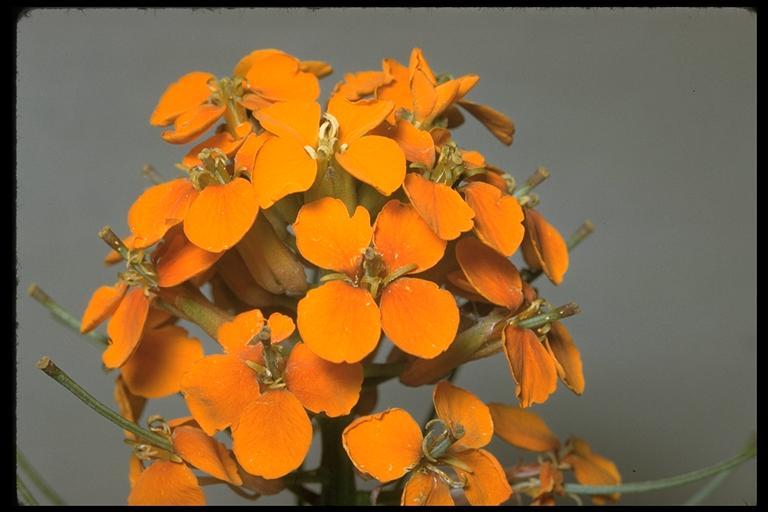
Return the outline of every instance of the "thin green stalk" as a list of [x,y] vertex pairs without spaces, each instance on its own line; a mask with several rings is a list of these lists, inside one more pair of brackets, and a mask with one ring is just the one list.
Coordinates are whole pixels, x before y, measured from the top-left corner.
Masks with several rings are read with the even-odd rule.
[[66,504],[56,491],[51,487],[47,483],[30,462],[29,462],[17,446],[16,452],[17,464],[27,476],[34,486],[38,488],[48,499],[53,505],[66,505]]
[[566,484],[564,490],[568,493],[594,495],[600,495],[618,493],[624,494],[646,492],[665,489],[685,485],[691,483],[728,471],[755,457],[757,452],[756,443],[752,443],[746,449],[736,456],[709,467],[704,468],[680,475],[658,480],[631,483],[609,486],[592,486],[576,484]]
[[37,367],[73,394],[79,399],[97,412],[123,429],[131,432],[155,446],[172,453],[173,447],[170,441],[166,438],[139,426],[135,423],[128,420],[96,399],[72,379],[52,361],[46,355],[37,362]]
[[683,504],[686,506],[692,506],[701,504],[706,499],[737,469],[732,467],[731,469],[723,472],[715,476],[703,486]]
[[[309,503],[311,505],[319,505],[320,500],[320,496],[316,493],[306,488],[299,484],[288,485],[287,489],[295,495],[299,499],[303,502]],[[300,505],[302,503],[297,503]]]
[[20,502],[24,505],[31,506],[35,506],[40,505],[23,482],[17,474],[16,478],[17,496]]
[[85,334],[80,332],[81,321],[72,314],[66,310],[57,303],[41,288],[36,283],[30,285],[27,291],[30,296],[46,308],[51,313],[54,318],[85,338],[94,345],[104,349],[108,344],[108,337],[104,334],[92,332]]
[[515,325],[520,328],[526,329],[530,329],[542,326],[558,320],[572,316],[579,313],[580,309],[578,305],[574,303],[569,303],[542,314],[517,322]]
[[514,192],[514,196],[519,200],[540,184],[550,176],[549,171],[544,167],[539,167],[526,181],[519,189]]

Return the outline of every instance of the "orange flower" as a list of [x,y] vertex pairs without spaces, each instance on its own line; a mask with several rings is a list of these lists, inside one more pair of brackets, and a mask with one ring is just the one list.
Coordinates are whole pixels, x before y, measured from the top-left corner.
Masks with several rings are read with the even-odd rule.
[[[409,199],[419,213],[441,239],[452,240],[472,228],[479,239],[504,256],[511,256],[518,248],[523,240],[524,230],[522,223],[524,217],[522,209],[516,198],[499,190],[496,186],[479,181],[467,181],[471,177],[487,173],[484,157],[479,152],[458,150],[454,143],[450,142],[441,146],[440,157],[435,165],[429,164],[423,167],[423,175],[416,172],[407,174],[403,187]],[[454,187],[466,179],[467,183],[458,187],[464,194],[464,199]]]
[[351,217],[342,201],[332,198],[324,198],[302,206],[293,227],[299,252],[308,260],[319,267],[337,272],[325,278],[327,282],[309,292],[298,304],[298,327],[304,343],[319,356],[331,362],[357,362],[372,352],[378,343],[382,330],[401,349],[410,354],[429,359],[444,351],[452,341],[458,328],[459,314],[453,296],[430,281],[405,276],[424,271],[435,265],[444,253],[446,243],[434,235],[412,207],[395,200],[389,201],[382,209],[373,228],[367,211],[359,205]]
[[[231,453],[223,444],[208,436],[196,426],[183,424],[188,422],[186,418],[166,422],[158,417],[151,417],[148,421],[152,430],[168,438],[172,443],[173,449],[172,453],[145,443],[132,442],[134,449],[130,465],[131,492],[128,497],[128,505],[206,505],[206,499],[191,466],[232,485],[241,486],[243,482]],[[144,467],[143,461],[152,461],[149,467]]]
[[[434,387],[433,399],[438,419],[427,424],[427,435],[423,436],[418,425],[406,411],[396,408],[356,419],[344,431],[342,437],[343,446],[356,468],[362,473],[385,483],[398,479],[410,473],[401,498],[401,505],[452,505],[451,488],[461,488],[471,505],[499,505],[509,498],[512,492],[501,466],[494,456],[482,448],[490,442],[494,428],[488,407],[473,394],[444,381]],[[454,479],[445,470],[446,466],[456,473],[458,479]],[[441,427],[439,434],[431,428],[437,425]]]
[[[316,413],[324,412],[333,417],[349,414],[359,397],[363,376],[361,364],[333,364],[317,357],[303,343],[296,344],[286,359],[279,344],[294,332],[294,324],[290,318],[277,313],[272,314],[266,324],[260,310],[252,310],[241,314],[221,326],[218,333],[218,340],[225,350],[224,354],[209,356],[198,361],[182,378],[181,387],[189,409],[204,431],[210,435],[228,427],[232,428],[233,450],[241,466],[249,473],[269,479],[278,478],[296,469],[304,460],[311,444],[312,426],[304,408]],[[249,344],[253,340],[258,341],[256,345]]]
[[[582,394],[584,383],[580,354],[567,331],[559,322],[551,322],[543,334],[508,322],[502,332],[503,349],[513,378],[517,384],[515,392],[523,408],[536,403],[543,403],[556,389],[558,376],[575,394]],[[509,319],[536,314],[542,301],[535,301],[530,288],[525,286],[518,270],[511,262],[474,238],[463,238],[456,244],[456,257],[463,273],[458,276],[451,274],[452,283],[458,287],[480,296],[490,303],[506,308],[510,312]],[[530,294],[526,298],[524,290]]]
[[327,120],[320,127],[321,113],[319,104],[312,102],[288,102],[274,105],[257,112],[255,116],[266,130],[274,136],[269,138],[254,151],[250,148],[241,150],[249,158],[242,158],[236,164],[238,169],[245,168],[250,172],[259,195],[260,205],[266,208],[289,193],[305,191],[334,168],[341,168],[356,178],[372,186],[385,195],[389,195],[401,186],[405,173],[405,157],[397,144],[389,138],[367,134],[381,123],[394,105],[389,101],[368,100],[352,103],[341,95],[334,95],[329,102],[328,111],[323,117]]
[[[554,495],[564,495],[562,471],[572,469],[578,482],[585,485],[618,485],[621,481],[621,477],[614,463],[604,457],[592,452],[591,447],[583,440],[576,438],[569,439],[563,448],[556,436],[539,416],[529,411],[498,403],[492,403],[488,405],[497,436],[514,446],[530,451],[548,454],[549,461],[540,460],[539,464],[512,468],[507,471],[511,481],[519,480],[524,481],[539,474],[539,485],[535,485],[525,491],[535,500],[532,504],[554,504]],[[609,501],[618,501],[620,494],[616,494],[592,497],[595,504],[603,504]]]
[[242,59],[235,68],[234,77],[217,80],[213,74],[197,71],[186,74],[166,89],[151,115],[150,123],[155,126],[174,125],[172,130],[164,131],[161,135],[167,142],[178,144],[190,142],[207,130],[221,118],[225,116],[233,136],[235,128],[246,120],[244,108],[257,110],[273,103],[293,99],[315,100],[319,94],[319,85],[315,75],[301,70],[301,62],[294,57],[277,50],[257,50]]
[[255,189],[248,180],[232,172],[227,157],[218,149],[207,149],[200,153],[201,164],[190,169],[190,179],[177,179],[148,188],[137,199],[128,211],[128,224],[134,236],[141,241],[136,244],[146,247],[156,242],[172,227],[183,222],[184,233],[191,243],[208,252],[219,253],[235,245],[245,234],[254,222],[259,209]]

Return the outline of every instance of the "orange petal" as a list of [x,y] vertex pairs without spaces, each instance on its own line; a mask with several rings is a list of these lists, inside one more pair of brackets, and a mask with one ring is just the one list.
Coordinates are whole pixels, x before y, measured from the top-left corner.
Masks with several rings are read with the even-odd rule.
[[570,334],[561,322],[553,322],[547,335],[547,345],[557,364],[556,365],[558,375],[565,385],[579,396],[583,393],[585,385],[583,373],[582,362],[579,350],[573,342]]
[[216,263],[223,253],[217,253],[209,252],[189,242],[180,230],[166,239],[165,243],[156,250],[153,254],[159,287],[171,287],[182,283],[204,272]]
[[417,268],[409,273],[422,272],[434,266],[443,257],[447,243],[436,235],[410,204],[405,204],[394,199],[386,203],[378,215],[374,228],[374,243],[377,250],[382,256],[388,272],[393,272],[404,266],[411,264],[416,264]]
[[363,369],[361,364],[332,363],[318,357],[304,343],[298,343],[291,351],[285,370],[285,381],[288,389],[297,397],[304,407],[315,413],[325,412],[328,417],[347,416],[358,401],[363,381]]
[[205,497],[194,473],[184,464],[162,460],[158,460],[145,469],[136,479],[128,499],[128,504],[133,506],[158,505],[206,505]]
[[457,305],[451,293],[441,289],[434,282],[413,278],[399,278],[387,286],[382,293],[380,301],[382,330],[403,351],[421,358],[430,359],[445,351],[453,340],[457,332],[459,323],[459,314]]
[[234,163],[234,172],[246,171],[250,176],[252,173],[256,157],[261,148],[265,142],[273,138],[268,132],[264,132],[258,135],[252,134],[247,136],[235,156]]
[[509,499],[513,493],[502,467],[496,458],[486,450],[479,449],[477,450],[468,450],[458,453],[450,453],[456,458],[472,469],[471,473],[460,468],[455,468],[458,476],[465,481],[464,493],[471,506],[492,506],[499,505]]
[[544,219],[542,215],[530,208],[525,209],[525,236],[523,242],[523,255],[526,262],[532,269],[542,269],[549,279],[557,286],[561,283],[569,265],[569,258],[567,246],[562,236],[557,229]]
[[398,479],[420,462],[422,454],[421,445],[423,439],[420,427],[404,409],[392,408],[377,414],[357,418],[344,429],[342,436],[342,443],[349,457],[357,469],[364,474],[370,475],[383,483]]
[[119,306],[127,290],[127,286],[124,282],[120,281],[116,286],[101,286],[94,292],[83,314],[80,329],[80,333],[88,333],[94,329],[114,313]]
[[207,82],[215,78],[213,74],[196,71],[184,75],[176,82],[170,85],[163,94],[151,115],[150,122],[153,126],[165,126],[171,123],[182,114],[195,108],[207,100],[212,94]]
[[334,95],[339,94],[351,101],[355,101],[372,93],[379,87],[392,81],[392,77],[381,71],[362,71],[355,73],[349,73],[345,74],[343,82],[337,86],[333,93]]
[[519,247],[523,239],[524,233],[522,209],[514,196],[510,195],[503,195],[498,188],[483,182],[471,182],[465,189],[465,198],[467,203],[473,210],[475,214],[475,232],[478,238],[504,256],[511,256]]
[[447,381],[441,381],[435,387],[433,393],[433,400],[437,417],[447,422],[453,431],[462,427],[464,434],[451,448],[459,450],[484,447],[490,442],[494,431],[494,424],[488,407],[478,398],[474,394],[453,385]]
[[443,184],[434,183],[414,173],[408,173],[405,178],[403,186],[406,194],[417,211],[439,237],[445,240],[452,240],[457,238],[461,233],[472,229],[474,213],[455,190]]
[[319,267],[345,273],[350,276],[356,276],[360,269],[364,251],[370,244],[372,232],[369,213],[365,208],[358,206],[351,218],[342,200],[326,197],[306,204],[300,209],[293,227],[296,235],[296,244],[302,256]]
[[241,59],[235,67],[233,71],[233,76],[245,77],[248,71],[258,60],[278,54],[286,54],[283,51],[275,49],[259,49],[253,51]]
[[250,122],[243,122],[238,125],[235,130],[238,137],[233,137],[228,130],[219,132],[192,148],[184,157],[181,162],[183,166],[189,169],[202,163],[198,155],[205,149],[210,148],[216,148],[220,150],[230,158],[236,153],[252,130],[252,126]]
[[323,78],[327,76],[333,72],[332,66],[328,63],[324,61],[301,61],[299,68],[302,71],[310,73],[314,75],[318,78]]
[[488,404],[493,420],[496,435],[516,447],[536,452],[545,452],[558,450],[560,446],[559,440],[540,417],[536,414],[520,408],[497,403]]
[[136,482],[141,474],[144,470],[144,466],[142,461],[137,457],[132,454],[129,459],[129,483],[132,490]]
[[315,354],[328,361],[338,363],[345,362],[352,363],[360,361],[372,351],[378,343],[381,330],[380,312],[373,298],[368,291],[354,287],[341,281],[330,281],[317,288],[311,289],[298,304],[297,313],[297,325],[302,339]]
[[410,88],[413,100],[413,112],[415,120],[422,122],[427,121],[437,102],[437,93],[434,81],[430,81],[426,74],[421,70],[417,69],[411,73],[410,82]]
[[478,294],[476,290],[468,280],[461,269],[457,269],[446,274],[446,278],[448,282],[447,288],[470,301],[477,302],[486,303],[490,302],[486,298]]
[[313,148],[317,146],[319,125],[321,113],[320,105],[316,102],[302,101],[292,101],[281,103],[277,103],[262,109],[254,113],[254,117],[259,121],[263,128],[277,136],[296,141],[302,146],[309,145]]
[[187,426],[181,426],[174,429],[172,437],[174,451],[188,463],[218,479],[228,482],[239,487],[243,483],[238,471],[237,465],[230,455],[229,451],[224,444],[217,441],[198,428]]
[[478,82],[480,78],[478,75],[472,74],[467,74],[469,75],[464,75],[456,79],[459,83],[459,88],[458,97],[461,98],[467,94]]
[[525,408],[535,403],[544,403],[557,386],[557,373],[554,360],[540,341],[534,331],[511,326],[507,326],[503,332],[504,351],[508,361],[511,373],[516,383],[515,393],[519,400],[521,407]]
[[376,89],[376,95],[379,99],[392,101],[396,104],[394,108],[387,118],[387,121],[391,124],[396,124],[396,113],[401,109],[412,110],[412,98],[409,83],[409,72],[407,68],[393,59],[384,59],[382,62],[382,67],[386,76],[392,77],[391,81],[381,86]]
[[515,126],[512,120],[503,114],[488,106],[462,99],[458,103],[479,121],[499,140],[506,145],[511,145],[513,141],[515,132]]
[[401,501],[401,506],[453,506],[454,502],[447,484],[434,474],[426,471],[415,471],[410,477],[403,490]]
[[425,166],[429,169],[433,167],[436,155],[435,150],[435,144],[430,132],[416,128],[409,121],[400,119],[397,124],[396,129],[391,135],[403,151],[407,160],[415,163],[419,163]]
[[165,131],[161,133],[162,138],[167,142],[175,144],[184,144],[190,142],[209,129],[226,111],[226,107],[209,104],[203,104],[183,114],[176,119],[173,126],[173,130]]
[[228,322],[223,323],[219,328],[217,334],[217,339],[228,354],[236,355],[249,348],[249,343],[264,327],[264,318],[262,313],[258,308],[238,314],[235,318]]
[[450,80],[439,85],[435,88],[435,98],[434,105],[426,118],[429,122],[440,115],[459,98],[459,89],[460,85],[459,81],[454,79],[455,80]]
[[505,307],[511,311],[515,311],[522,303],[523,299],[522,288],[523,284],[519,273],[513,263],[475,238],[468,237],[462,239],[457,243],[455,254],[465,276],[478,293],[493,303]]
[[256,373],[234,355],[211,355],[200,360],[181,378],[181,389],[190,411],[203,430],[209,435],[214,435],[217,430],[222,430],[238,420],[244,408],[260,396],[260,389]]
[[[118,406],[118,410],[122,416],[132,422],[137,423],[143,411],[147,401],[144,397],[138,396],[131,393],[127,386],[123,378],[120,374],[115,381],[113,396]],[[124,429],[124,434],[127,439],[136,439],[136,435]]]
[[107,349],[102,354],[103,363],[109,368],[117,368],[121,366],[128,360],[135,350],[140,340],[149,309],[149,299],[145,294],[145,290],[140,287],[134,287],[125,295],[117,309],[108,323],[107,332],[111,342]]
[[400,187],[406,175],[405,156],[399,145],[393,140],[385,137],[374,135],[369,135],[354,140],[343,153],[338,151],[335,155],[336,161],[348,172],[356,178],[372,186],[382,194],[388,196]]
[[211,185],[202,190],[190,207],[184,220],[184,233],[190,241],[199,247],[211,252],[221,252],[235,245],[245,234],[254,222],[259,209],[254,189],[248,181],[242,178],[236,178],[225,185]]
[[203,349],[199,340],[188,336],[186,329],[173,325],[157,329],[149,330],[142,336],[142,342],[130,358],[121,368],[121,372],[130,391],[134,394],[148,398],[160,398],[179,392],[182,376],[190,369],[193,364],[204,357]]
[[267,321],[271,332],[271,343],[278,343],[286,339],[292,335],[295,329],[295,325],[292,319],[285,315],[278,313],[272,313]]
[[[563,460],[573,467],[574,474],[578,482],[584,485],[617,485],[621,483],[621,476],[615,464],[607,458],[592,452],[591,447],[583,440],[576,438],[571,438],[568,443],[572,450]],[[616,493],[609,495],[592,496],[594,504],[604,504],[609,501],[617,502],[621,494]]]
[[299,400],[287,390],[271,390],[259,397],[244,410],[239,421],[232,427],[233,450],[241,466],[249,473],[269,479],[282,477],[301,465],[309,450],[313,434],[311,422]]
[[253,92],[273,102],[281,101],[298,100],[315,101],[319,95],[320,89],[317,77],[310,73],[299,71],[299,60],[292,56],[282,53],[277,53],[254,61],[245,75],[248,83],[248,88]]
[[144,191],[133,204],[129,210],[127,219],[130,230],[138,238],[137,243],[144,247],[151,245],[160,240],[169,229],[183,220],[192,202],[198,196],[198,192],[187,179],[177,179],[168,182],[153,186]]
[[349,144],[361,137],[383,122],[394,107],[394,103],[387,100],[367,99],[351,102],[342,95],[337,94],[331,97],[328,104],[327,112],[336,118],[340,126],[339,139],[339,144]]
[[413,48],[410,55],[408,68],[410,76],[414,74],[416,70],[420,70],[431,84],[436,84],[436,77],[433,71],[429,65],[427,59],[424,57],[423,52],[420,48]]
[[317,174],[317,162],[309,155],[301,144],[291,138],[274,137],[267,140],[260,149],[254,160],[251,179],[259,205],[263,208],[267,208],[290,193],[305,191],[311,187]]

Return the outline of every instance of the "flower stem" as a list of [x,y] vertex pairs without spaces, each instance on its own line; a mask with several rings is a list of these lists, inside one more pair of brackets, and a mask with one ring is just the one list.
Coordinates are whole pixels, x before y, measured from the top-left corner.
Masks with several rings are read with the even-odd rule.
[[40,505],[23,482],[17,474],[16,479],[17,495],[20,502],[24,505],[31,506],[35,506]]
[[534,173],[526,180],[525,184],[518,189],[514,194],[517,199],[520,199],[548,178],[550,175],[549,171],[544,167],[538,167]]
[[321,425],[322,453],[320,466],[331,469],[330,480],[322,485],[321,504],[326,505],[354,505],[356,501],[356,486],[354,470],[341,442],[342,432],[352,420],[351,416],[337,418],[323,418]]
[[399,375],[405,367],[405,362],[398,362],[396,363],[368,363],[364,364],[364,376],[366,379],[373,378],[383,378],[381,377],[390,378],[395,377]]
[[231,320],[231,316],[213,304],[197,289],[188,284],[169,288],[160,288],[158,297],[160,305],[175,315],[188,320],[199,326],[210,336],[214,339],[218,339],[218,329],[223,323]]
[[575,303],[569,303],[542,314],[517,322],[515,326],[525,329],[530,329],[542,326],[555,321],[578,314],[580,310],[579,306]]
[[102,333],[92,332],[83,335],[80,331],[80,321],[57,303],[42,289],[37,284],[33,283],[28,289],[28,294],[34,299],[48,309],[54,318],[84,337],[92,343],[100,348],[102,348],[108,345],[108,337]]
[[170,441],[164,437],[143,428],[125,418],[96,399],[72,379],[52,361],[47,356],[43,356],[38,362],[36,366],[64,387],[78,398],[105,418],[111,421],[125,430],[131,432],[155,446],[173,453],[173,447]]
[[611,486],[592,486],[576,484],[565,484],[565,491],[569,493],[592,495],[600,495],[618,493],[624,494],[646,492],[681,486],[701,480],[730,470],[734,468],[756,456],[757,451],[756,442],[752,442],[743,451],[734,457],[714,465],[687,473],[663,479],[650,481],[629,483]]
[[47,483],[17,447],[16,452],[17,464],[37,488],[55,505],[67,505],[54,489],[47,484]]

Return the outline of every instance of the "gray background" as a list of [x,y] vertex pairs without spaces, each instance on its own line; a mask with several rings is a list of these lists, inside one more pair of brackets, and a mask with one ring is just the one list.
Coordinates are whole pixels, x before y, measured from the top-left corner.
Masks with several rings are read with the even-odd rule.
[[[33,367],[39,357],[47,354],[101,400],[112,404],[112,378],[101,371],[99,352],[56,323],[24,293],[30,282],[37,282],[66,307],[80,315],[92,290],[116,276],[100,264],[106,248],[95,234],[106,223],[125,234],[127,209],[146,184],[138,170],[150,162],[169,178],[184,150],[163,142],[147,118],[166,86],[191,69],[227,75],[239,58],[255,48],[280,48],[301,58],[329,60],[337,71],[321,83],[325,94],[345,72],[379,68],[380,58],[392,56],[406,63],[411,47],[421,46],[435,72],[478,73],[482,79],[468,98],[497,108],[514,118],[519,130],[512,148],[502,146],[471,118],[455,135],[462,146],[477,149],[522,180],[538,165],[548,165],[553,176],[541,189],[541,211],[566,234],[587,217],[595,221],[597,233],[572,256],[571,267],[560,289],[541,282],[541,291],[554,303],[577,300],[584,312],[567,323],[584,357],[586,393],[578,398],[561,386],[545,405],[535,407],[559,436],[578,435],[588,440],[596,451],[615,460],[626,481],[660,478],[712,464],[737,452],[756,425],[756,159],[756,14],[742,9],[626,9],[503,9],[261,10],[35,10],[18,22],[17,127],[18,188],[17,405],[18,443],[42,473],[71,504],[123,504],[126,498],[128,452],[119,429],[91,412]],[[456,381],[488,401],[514,402],[513,385],[502,356],[467,365]],[[755,504],[756,497],[755,462],[743,465],[710,499],[711,504]],[[427,387],[415,392],[390,382],[378,407],[402,406],[421,419],[431,392]],[[624,497],[623,504],[680,503],[696,489],[692,486],[662,492]],[[210,503],[244,503],[221,486],[205,488]],[[150,410],[171,416],[182,412],[179,397],[156,402]],[[518,452],[496,441],[491,449],[508,464],[517,460]],[[260,503],[291,503],[286,493]]]

